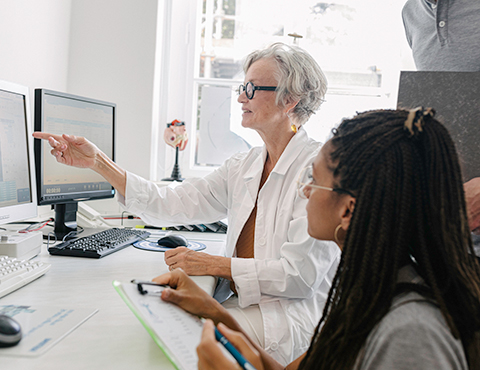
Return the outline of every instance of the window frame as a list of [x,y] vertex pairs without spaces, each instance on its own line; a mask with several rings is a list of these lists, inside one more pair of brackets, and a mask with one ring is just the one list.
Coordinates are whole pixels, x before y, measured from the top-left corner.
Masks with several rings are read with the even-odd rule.
[[[200,63],[202,23],[207,21],[203,18],[213,19],[213,17],[204,17],[202,13],[202,0],[194,0],[195,6],[191,6],[193,1],[181,0],[172,1],[173,15],[182,13],[182,19],[174,19],[173,23],[182,21],[185,33],[185,55],[189,58],[180,64],[171,54],[169,66],[170,71],[176,71],[173,75],[178,74],[180,69],[185,76],[185,83],[180,86],[173,86],[171,77],[167,97],[165,107],[169,121],[177,118],[186,121],[189,139],[186,149],[180,153],[179,160],[182,177],[202,177],[214,171],[219,166],[205,166],[195,164],[196,139],[198,90],[200,86],[204,84],[223,86],[230,86],[243,83],[243,81],[224,79],[199,77],[200,73]],[[333,95],[356,95],[378,97],[381,102],[389,101],[390,108],[395,107],[400,69],[396,71],[382,71],[382,87],[361,87],[329,85],[327,93],[326,100]],[[164,177],[169,177],[174,162],[175,152],[172,148],[165,145],[159,145],[159,148],[164,148],[164,156],[159,156],[158,175]],[[415,69],[407,41],[403,36],[403,40],[409,55],[402,54],[402,59],[408,59],[401,70]],[[159,141],[163,142],[163,130],[160,125],[159,134]],[[398,18],[401,23],[401,7],[398,7]],[[174,116],[174,112],[183,112],[182,116]],[[185,12],[185,5],[187,1],[190,6]],[[224,16],[229,19],[234,19],[234,16]],[[175,40],[171,40],[170,44],[175,44]],[[386,107],[379,104],[379,108]],[[178,102],[183,100],[183,104]]]

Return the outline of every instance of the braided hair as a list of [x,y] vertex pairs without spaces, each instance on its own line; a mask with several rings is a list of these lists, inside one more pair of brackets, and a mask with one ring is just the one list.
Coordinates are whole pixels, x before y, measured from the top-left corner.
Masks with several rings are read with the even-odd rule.
[[300,369],[352,369],[370,332],[388,312],[393,298],[399,293],[397,278],[400,267],[411,264],[429,287],[428,292],[413,284],[409,288],[428,295],[436,301],[454,337],[461,339],[471,368],[479,368],[480,292],[480,266],[474,255],[467,219],[461,172],[454,144],[445,127],[434,118],[432,110],[418,109],[414,111],[396,110],[383,110],[366,112],[344,122],[333,132],[331,157],[333,175],[338,187],[349,190],[356,195],[356,204],[344,242],[341,260],[320,321],[307,354],[300,365]]

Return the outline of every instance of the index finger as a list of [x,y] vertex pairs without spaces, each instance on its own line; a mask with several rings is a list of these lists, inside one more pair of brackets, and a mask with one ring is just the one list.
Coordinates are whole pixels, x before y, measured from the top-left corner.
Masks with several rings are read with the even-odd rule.
[[218,326],[219,331],[223,334],[232,345],[256,368],[261,369],[263,368],[260,355],[256,348],[251,344],[249,339],[243,335],[243,333],[235,331],[229,328],[223,323],[219,323]]
[[163,274],[158,276],[153,279],[151,280],[159,284],[165,284],[170,285],[171,278],[172,273],[170,272]]
[[51,137],[58,141],[61,140],[62,136],[60,135],[56,135],[48,133],[37,131],[36,131],[32,133],[32,135],[34,138],[47,140]]
[[203,325],[203,328],[201,338],[202,341],[217,342],[216,337],[215,339],[215,334],[214,330],[215,326],[212,320],[210,319],[206,319]]
[[213,369],[238,368],[227,358],[226,358],[220,347],[220,346],[215,338],[214,329],[214,323],[210,320],[206,320],[204,324],[200,342],[196,349],[198,357],[198,369]]
[[176,288],[181,280],[188,277],[185,273],[181,268],[178,268],[173,271],[169,272],[168,272],[157,277],[151,280],[153,281],[160,284],[166,284],[173,288]]

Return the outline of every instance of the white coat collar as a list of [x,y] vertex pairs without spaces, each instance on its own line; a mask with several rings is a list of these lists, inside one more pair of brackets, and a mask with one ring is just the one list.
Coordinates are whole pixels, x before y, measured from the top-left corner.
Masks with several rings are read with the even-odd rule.
[[[295,134],[287,145],[279,160],[272,171],[272,173],[276,173],[282,176],[284,176],[290,167],[295,161],[302,151],[307,145],[309,139],[306,131],[301,127],[298,132]],[[260,180],[267,154],[266,146],[264,145],[262,149],[262,155],[258,156],[245,173],[243,177],[253,202],[257,198],[258,191]]]
[[[307,144],[309,139],[305,130],[301,126],[299,131],[294,135],[287,145],[279,160],[272,171],[281,175],[285,175],[285,174]],[[265,145],[263,145],[262,154],[252,163],[250,167],[243,176],[245,181],[261,176],[261,172],[263,169],[267,154],[267,150]]]
[[[276,173],[282,176],[286,174],[290,167],[296,160],[297,158],[306,146],[309,139],[307,133],[301,126],[297,133],[295,134],[287,145],[281,156],[279,160],[272,171],[272,173]],[[264,154],[266,159],[266,148],[264,145]]]

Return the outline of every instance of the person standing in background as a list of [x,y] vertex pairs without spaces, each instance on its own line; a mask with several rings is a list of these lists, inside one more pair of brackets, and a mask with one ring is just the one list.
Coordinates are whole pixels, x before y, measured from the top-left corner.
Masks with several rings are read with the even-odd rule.
[[[475,72],[480,71],[480,1],[476,0],[408,0],[402,11],[402,16],[407,39],[412,51],[417,70],[430,71]],[[480,256],[480,177],[472,179],[464,184],[470,229],[472,230],[476,254]]]
[[414,61],[418,70],[431,71],[460,71],[471,72],[480,71],[480,2],[473,0],[408,0],[404,6],[402,14],[407,40],[412,50]]

